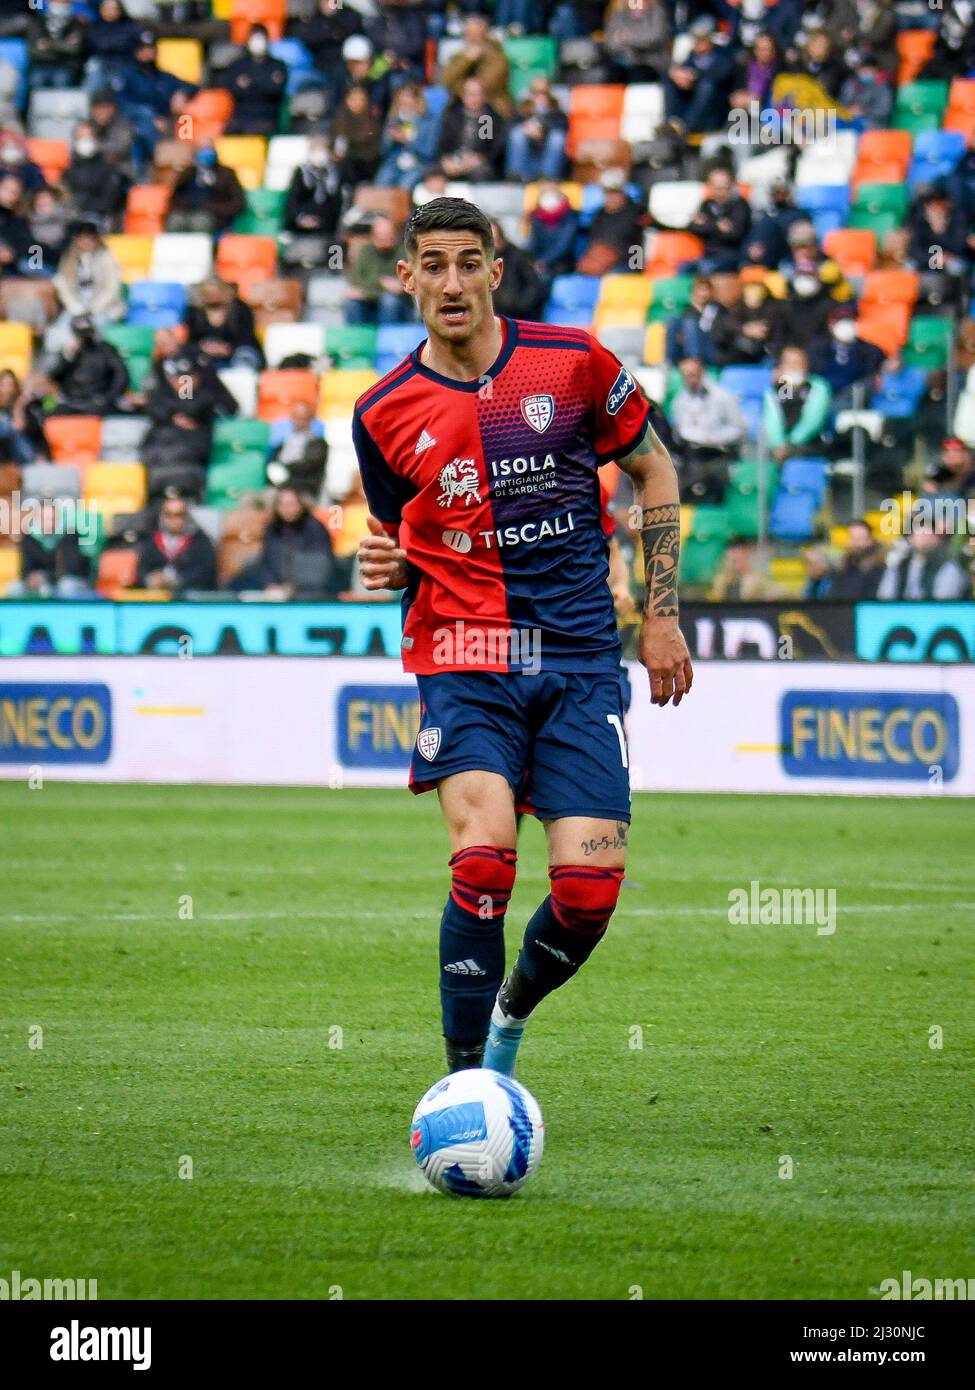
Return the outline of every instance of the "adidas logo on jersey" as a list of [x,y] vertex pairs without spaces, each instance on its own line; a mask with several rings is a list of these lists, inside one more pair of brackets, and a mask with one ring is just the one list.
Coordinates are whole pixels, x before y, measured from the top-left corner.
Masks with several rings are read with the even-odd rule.
[[447,973],[470,976],[484,976],[487,972],[480,967],[476,961],[469,957],[468,959],[448,964],[443,967],[444,971]]
[[428,431],[424,428],[417,440],[414,451],[417,456],[427,449],[434,446],[437,442],[435,438],[430,435]]

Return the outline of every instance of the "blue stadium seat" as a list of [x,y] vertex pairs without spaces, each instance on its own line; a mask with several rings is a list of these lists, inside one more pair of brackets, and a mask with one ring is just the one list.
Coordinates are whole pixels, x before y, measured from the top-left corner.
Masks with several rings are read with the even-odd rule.
[[816,499],[817,505],[821,504],[827,488],[828,462],[825,458],[805,458],[797,457],[786,459],[783,463],[779,481],[780,490],[791,493],[806,492]]
[[731,365],[722,369],[719,378],[720,384],[737,397],[742,404],[749,399],[757,399],[760,403],[765,391],[772,385],[772,368],[764,365]]
[[913,188],[923,183],[933,182],[947,177],[953,172],[965,149],[965,136],[963,132],[951,130],[918,131],[914,141],[912,159],[908,174],[908,185]]
[[790,492],[781,489],[777,494],[771,511],[769,527],[771,535],[778,539],[797,541],[811,538],[814,531],[814,521],[819,502],[814,494],[804,491]]
[[878,411],[884,416],[890,418],[911,418],[916,412],[925,393],[927,372],[922,367],[907,367],[898,372],[883,375],[880,389],[870,398],[869,409]]
[[829,211],[840,213],[844,217],[849,210],[850,204],[850,190],[847,184],[809,185],[797,189],[796,202],[798,207],[814,214],[818,212]]
[[158,327],[172,327],[180,322],[186,309],[187,297],[186,287],[178,283],[147,281],[135,281],[130,286],[127,320],[129,324]]
[[286,94],[290,97],[307,86],[321,86],[321,76],[316,69],[312,55],[299,38],[287,37],[270,43],[270,51],[273,56],[286,64],[288,71]]
[[547,306],[550,310],[568,311],[573,313],[586,312],[591,316],[597,304],[600,292],[601,278],[596,276],[574,273],[555,277],[552,283]]
[[439,86],[428,86],[423,89],[428,112],[434,116],[441,116],[449,100],[449,93],[446,88]]
[[17,71],[18,79],[15,101],[19,110],[23,111],[27,101],[27,76],[29,65],[27,40],[11,37],[0,39],[0,58],[10,64]]
[[[281,444],[291,431],[291,421],[287,418],[269,422],[268,446],[269,454],[273,453]],[[310,429],[312,433],[320,437],[324,437],[325,429],[322,421],[316,418],[311,421]]]
[[377,365],[380,358],[390,357],[394,359],[391,365],[395,366],[426,338],[427,334],[422,322],[415,324],[398,324],[382,325],[378,328],[376,343],[377,370],[382,371]]
[[846,225],[846,214],[835,209],[827,208],[812,213],[812,220],[818,240],[820,244],[829,233]]

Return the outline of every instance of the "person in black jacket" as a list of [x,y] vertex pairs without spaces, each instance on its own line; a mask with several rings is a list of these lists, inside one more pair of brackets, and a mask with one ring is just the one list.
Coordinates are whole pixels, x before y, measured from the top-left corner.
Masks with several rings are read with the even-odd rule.
[[283,217],[284,229],[296,236],[316,236],[330,240],[336,236],[343,208],[343,193],[339,167],[333,156],[327,140],[321,136],[311,137],[306,161],[295,168],[288,191]]
[[160,359],[155,365],[148,380],[144,410],[152,422],[142,444],[142,460],[149,470],[170,465],[194,465],[205,471],[210,456],[215,419],[235,416],[238,409],[237,402],[224,385],[207,359],[188,352],[182,352],[177,355]]
[[234,111],[226,129],[228,134],[270,135],[276,132],[287,80],[287,67],[283,62],[270,55],[268,30],[259,23],[251,29],[247,42],[247,52],[223,71],[218,85],[232,93],[235,104]]
[[328,456],[328,446],[321,432],[321,425],[316,429],[316,423],[311,405],[305,401],[296,401],[292,406],[290,419],[291,429],[267,464],[267,480],[275,487],[288,487],[313,499],[318,499],[322,491]]
[[26,525],[20,542],[21,578],[7,587],[7,598],[31,596],[40,597],[75,597],[89,589],[90,563],[80,548],[78,535],[73,532],[59,532],[56,506],[51,500],[45,500],[38,509],[25,514]]
[[22,264],[26,262],[32,243],[29,224],[23,213],[24,185],[17,176],[8,174],[0,176],[0,275],[16,276],[23,273]]
[[453,101],[447,108],[444,114],[436,156],[450,179],[491,180],[500,179],[506,146],[507,126],[500,113],[487,102],[483,85],[478,78],[470,77],[463,82],[461,99]]
[[492,296],[496,313],[524,319],[539,319],[543,311],[546,295],[545,287],[529,254],[521,248],[507,240],[499,223],[492,221],[496,257],[503,259],[504,271],[501,284]]
[[81,85],[84,58],[87,48],[84,27],[78,17],[73,14],[71,0],[49,0],[44,10],[28,15],[27,38],[30,67],[29,78],[31,91],[46,88],[75,88]]
[[[971,218],[955,205],[946,186],[940,183],[935,183],[924,189],[910,213],[907,222],[910,238],[908,257],[921,269],[942,269],[954,274],[963,274],[970,265],[975,251],[975,233],[971,229]],[[932,264],[933,248],[939,248],[941,255],[941,264]]]
[[[273,516],[265,530],[261,557],[255,569],[250,572],[252,582],[256,579],[267,594],[283,599],[320,598],[333,595],[337,581],[336,567],[329,532],[314,515],[295,488],[285,486],[276,493]],[[242,575],[236,584],[241,587]]]
[[139,545],[135,588],[168,590],[177,593],[189,589],[213,591],[217,588],[217,570],[215,549],[208,536],[194,525],[189,514],[189,503],[182,497],[168,497],[161,503],[158,528]]
[[177,178],[170,203],[166,226],[168,231],[219,233],[226,230],[234,219],[244,210],[246,202],[242,187],[234,169],[219,163],[215,147],[204,143],[197,151],[193,163]]
[[68,192],[80,219],[93,221],[104,227],[113,225],[122,204],[125,184],[121,174],[102,155],[95,129],[91,122],[85,121],[77,125],[74,132],[71,161],[62,178],[62,185]]
[[213,275],[198,287],[195,303],[188,307],[184,318],[190,346],[206,357],[216,368],[245,366],[257,371],[263,370],[265,363],[264,355],[255,333],[254,316],[250,307],[238,296],[235,286]]
[[707,273],[737,269],[742,258],[743,248],[751,222],[751,213],[748,203],[735,191],[733,175],[722,165],[711,170],[708,176],[701,205],[697,213],[688,226],[688,230],[700,237],[704,244],[705,255],[697,267]]
[[102,340],[90,315],[78,315],[71,320],[72,337],[61,352],[48,373],[58,389],[58,401],[50,415],[86,415],[103,416],[117,412],[119,399],[128,391],[128,376],[124,361],[114,347]]

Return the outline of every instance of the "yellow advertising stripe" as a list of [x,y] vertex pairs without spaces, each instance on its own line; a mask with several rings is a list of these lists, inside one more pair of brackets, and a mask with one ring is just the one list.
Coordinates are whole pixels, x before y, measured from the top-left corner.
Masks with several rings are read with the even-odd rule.
[[205,707],[199,706],[140,706],[135,708],[137,714],[149,716],[178,717],[190,717],[201,716],[206,713]]

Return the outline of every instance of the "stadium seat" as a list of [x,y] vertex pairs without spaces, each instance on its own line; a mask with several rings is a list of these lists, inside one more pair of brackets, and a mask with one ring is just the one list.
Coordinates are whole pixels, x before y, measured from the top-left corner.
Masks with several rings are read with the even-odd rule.
[[21,382],[30,372],[33,346],[33,334],[29,324],[21,322],[0,321],[0,371],[13,370]]
[[[321,379],[317,413],[321,418],[328,420],[335,415],[351,416],[356,399],[379,379],[374,370],[339,370],[325,373]],[[331,438],[331,431],[326,431],[327,437]]]
[[29,54],[27,41],[20,37],[2,37],[0,41],[0,61],[10,65],[15,71],[17,78],[17,87],[13,94],[17,108],[23,110],[27,97],[27,76],[29,65]]
[[268,31],[270,39],[276,41],[282,38],[287,12],[287,0],[231,0],[230,24],[231,28],[231,41],[236,44],[245,43],[252,27],[256,24],[262,24]]
[[857,321],[857,336],[878,346],[889,356],[894,354],[906,343],[911,312],[909,305],[904,303],[880,305],[873,303],[861,308]]
[[285,191],[263,187],[246,190],[246,207],[233,224],[233,231],[242,234],[277,237],[281,231],[286,197]]
[[364,184],[360,184],[355,189],[353,204],[359,212],[385,216],[400,228],[405,222],[412,208],[410,196],[406,189]]
[[220,163],[234,170],[242,187],[246,190],[255,190],[261,187],[267,160],[267,143],[263,137],[248,135],[224,135],[214,143]]
[[321,325],[310,323],[292,323],[281,322],[269,324],[265,332],[263,345],[268,367],[276,369],[286,357],[298,354],[306,355],[316,361],[322,356],[324,348],[324,331]]
[[[211,454],[211,462],[223,461],[246,454],[259,453],[266,459],[271,442],[273,430],[267,421],[245,418],[217,419],[214,425]],[[285,425],[290,429],[290,424],[285,420]]]
[[[794,180],[797,190],[809,185],[833,184],[849,179],[857,159],[858,137],[855,131],[839,128],[832,138],[824,141],[816,141],[804,146],[796,167]],[[801,193],[796,199],[801,206]]]
[[576,143],[572,167],[572,178],[586,186],[596,183],[607,170],[620,170],[628,178],[632,162],[631,145],[617,137],[600,136],[596,138],[582,138]]
[[[103,338],[117,350],[125,362],[129,375],[130,387],[137,390],[145,373],[145,364],[151,359],[154,340],[154,327],[146,323],[138,324],[129,322],[118,324],[107,324],[102,331]],[[128,458],[133,456],[130,452],[121,457]]]
[[649,212],[656,222],[669,229],[682,229],[687,227],[699,209],[705,186],[697,180],[662,180],[651,186],[648,202]]
[[607,84],[603,85],[581,84],[571,89],[568,117],[566,152],[570,159],[574,158],[579,144],[586,140],[614,140],[622,137],[621,127],[625,87],[621,84]]
[[912,308],[917,299],[919,281],[918,272],[911,270],[881,270],[868,273],[864,278],[860,300],[861,310],[870,305],[886,306],[896,304],[902,304]]
[[724,550],[730,536],[728,514],[723,506],[698,505],[693,508],[691,522],[693,531],[681,544],[680,581],[684,584],[700,586],[710,584],[718,570]]
[[892,124],[895,130],[905,133],[914,133],[937,130],[941,125],[941,119],[948,103],[949,85],[945,80],[913,81],[898,87],[892,118]]
[[0,598],[5,595],[10,584],[21,578],[21,553],[18,545],[0,544]]
[[836,185],[832,184],[814,185],[803,186],[798,202],[802,209],[811,215],[819,242],[822,243],[827,234],[843,227],[849,214],[850,202],[850,192],[848,184]]
[[62,143],[66,149],[72,137],[75,126],[89,115],[89,98],[87,92],[79,88],[61,89],[39,89],[32,93],[28,110],[27,127],[33,138],[45,141],[50,140]]
[[203,52],[201,43],[197,39],[169,38],[160,38],[157,43],[156,65],[158,69],[194,86],[200,85],[203,69]]
[[953,434],[959,438],[970,447],[975,447],[975,392],[965,390],[958,396],[952,427]]
[[654,293],[654,282],[645,277],[628,274],[609,274],[601,278],[598,302],[598,307],[602,309],[619,306],[624,307],[634,307],[644,318]]
[[860,184],[855,191],[853,201],[853,211],[864,210],[872,214],[887,212],[894,213],[900,221],[906,215],[910,199],[910,195],[903,183],[881,183],[875,184],[866,182]]
[[651,234],[648,262],[645,269],[645,274],[652,278],[672,278],[680,269],[684,263],[699,260],[704,254],[704,244],[699,237],[689,232],[677,231],[662,231]]
[[187,102],[183,115],[190,119],[194,142],[214,141],[220,137],[234,110],[234,100],[230,92],[220,88],[205,88],[196,92]]
[[626,85],[621,118],[620,136],[631,143],[649,141],[664,118],[665,102],[662,83],[633,83]]
[[565,309],[572,311],[584,311],[592,314],[599,297],[601,279],[597,276],[572,273],[555,277],[551,284],[548,302],[548,307],[554,310]]
[[876,236],[872,230],[840,227],[828,233],[823,240],[823,250],[828,257],[835,260],[846,277],[860,277],[866,275],[875,266],[877,250]]
[[919,28],[917,29],[902,29],[896,36],[896,45],[899,61],[897,81],[899,87],[912,83],[915,78],[931,57],[937,35],[929,29]]
[[549,35],[524,35],[504,38],[503,47],[509,63],[509,93],[517,101],[530,91],[531,83],[538,75],[554,80],[559,62],[558,41]]
[[914,140],[913,155],[908,176],[909,185],[913,189],[924,183],[932,183],[947,178],[953,171],[965,150],[965,137],[960,131],[938,130],[920,131]]
[[207,471],[206,494],[206,505],[226,511],[237,506],[243,496],[261,491],[267,486],[266,471],[266,460],[264,452],[248,452],[211,462]]
[[647,323],[645,331],[643,345],[643,364],[649,366],[656,366],[661,364],[665,361],[666,351],[666,325],[660,321]]
[[814,535],[816,515],[820,506],[815,495],[807,490],[791,491],[780,488],[775,497],[771,511],[769,525],[770,535],[776,539],[794,542],[808,540]]
[[302,286],[300,281],[293,279],[275,279],[253,282],[248,286],[245,298],[254,312],[256,327],[260,333],[270,324],[276,322],[295,322],[302,310]]
[[135,282],[130,285],[127,320],[128,324],[145,325],[153,327],[170,327],[180,323],[185,312],[187,300],[186,287],[179,283],[149,280]]
[[163,226],[171,195],[170,189],[164,186],[152,184],[153,185],[133,185],[128,192],[124,222],[124,230],[127,235],[142,237],[154,237],[162,233]]
[[922,367],[906,367],[898,372],[885,374],[882,378],[880,389],[873,394],[869,408],[877,411],[887,418],[912,418],[916,413],[926,390],[926,373]]
[[152,261],[154,241],[152,237],[117,234],[105,237],[105,243],[120,269],[123,281],[128,285],[136,280],[148,279]]
[[[326,328],[324,338],[324,352],[331,361],[333,369],[373,371],[379,329],[368,325],[344,325]],[[420,324],[421,335],[426,336]]]
[[937,316],[915,315],[910,321],[906,344],[901,357],[902,367],[920,367],[928,370],[943,369],[947,364],[953,338],[953,320]]
[[669,277],[663,277],[652,280],[652,295],[648,311],[648,322],[668,321],[682,313],[689,303],[693,286],[693,276],[686,274]]
[[320,84],[321,79],[316,70],[312,55],[300,37],[284,37],[272,43],[270,47],[271,55],[285,63],[288,70],[286,93],[289,98],[310,83],[313,85]]
[[46,181],[53,186],[60,184],[62,176],[70,163],[70,147],[66,140],[44,139],[32,137],[27,140],[27,149],[29,157],[40,169]]
[[82,469],[80,465],[66,463],[37,463],[25,465],[21,471],[21,491],[24,500],[35,500],[47,498],[80,498],[82,491]]
[[246,295],[248,285],[273,278],[276,272],[277,260],[277,244],[273,238],[226,233],[220,240],[217,247],[216,270],[225,279],[237,285],[242,295]]
[[138,552],[134,549],[111,548],[103,550],[99,558],[98,573],[96,583],[96,590],[106,598],[118,598],[124,590],[134,588],[138,569]]
[[392,366],[401,360],[414,350],[426,337],[426,328],[421,324],[404,324],[402,325],[383,325],[378,328],[376,340],[376,369],[379,376],[384,374],[378,363],[384,358],[392,358]]
[[146,480],[146,469],[139,462],[97,463],[89,464],[85,472],[84,485],[84,496],[86,500],[111,504],[113,510],[137,512],[145,506],[147,497]]
[[75,416],[65,415],[48,417],[44,424],[44,433],[52,461],[76,464],[93,463],[100,458],[102,420],[96,416]]
[[310,141],[308,135],[275,135],[269,140],[264,176],[264,188],[276,191],[287,191],[294,171],[307,157]]
[[646,345],[646,329],[642,324],[637,326],[597,326],[597,336],[606,348],[617,356],[623,364],[631,368],[643,365],[643,358]]
[[258,373],[249,368],[225,368],[218,371],[218,377],[236,401],[241,414],[246,417],[252,417],[256,414],[258,401],[259,378]]
[[779,477],[779,487],[792,491],[806,491],[815,496],[820,506],[826,494],[829,464],[825,458],[794,457],[784,460]]
[[144,416],[126,415],[104,417],[102,423],[100,454],[100,462],[123,462],[138,458],[142,441],[150,421]]
[[[726,493],[725,509],[730,535],[755,538],[760,534],[762,495],[760,487],[761,471],[758,461],[741,459],[729,469],[729,486]],[[766,499],[774,468],[767,465],[765,484]]]
[[35,333],[40,334],[56,316],[60,307],[52,281],[33,278],[12,276],[0,278],[0,316],[9,321],[29,324]]
[[302,370],[267,370],[259,376],[257,418],[268,421],[288,416],[295,402],[299,400],[305,401],[315,410],[319,392],[318,381],[315,372]]
[[213,241],[211,236],[203,233],[162,233],[154,239],[149,280],[193,286],[197,285],[211,273],[213,258]]

